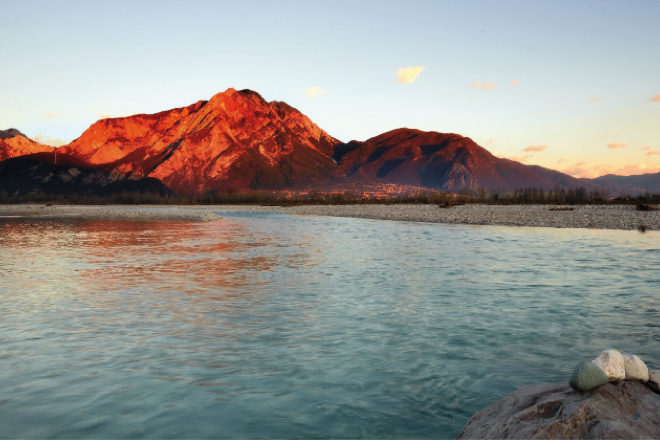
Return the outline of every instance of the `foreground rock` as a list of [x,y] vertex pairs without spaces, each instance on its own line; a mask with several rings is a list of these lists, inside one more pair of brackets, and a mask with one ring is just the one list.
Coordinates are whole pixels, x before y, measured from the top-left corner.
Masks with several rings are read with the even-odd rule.
[[516,439],[571,438],[606,439],[615,438],[629,439],[638,438],[660,438],[660,396],[642,383],[635,381],[622,381],[608,383],[587,392],[579,392],[574,390],[565,382],[558,384],[545,384],[522,388],[481,411],[471,418],[458,439]]
[[609,381],[616,381],[625,379],[626,374],[625,369],[624,357],[618,350],[605,350],[592,362],[599,367],[607,376]]

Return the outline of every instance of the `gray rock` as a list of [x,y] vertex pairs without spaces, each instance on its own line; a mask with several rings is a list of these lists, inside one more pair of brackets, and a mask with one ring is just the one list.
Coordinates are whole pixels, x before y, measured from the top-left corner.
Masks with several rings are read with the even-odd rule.
[[581,361],[575,368],[571,376],[569,383],[572,388],[579,391],[587,391],[595,387],[606,384],[609,380],[608,376],[603,371],[599,366],[592,362],[586,361]]
[[567,382],[556,384],[545,384],[522,388],[474,415],[467,424],[458,439],[541,439],[578,438],[601,439],[622,438],[626,439],[641,438],[660,438],[660,395],[654,393],[640,382],[634,381],[619,381],[605,384],[588,392],[577,392],[570,388]]
[[616,350],[605,350],[597,358],[592,361],[595,364],[606,374],[610,381],[616,381],[625,379],[625,374],[624,359],[621,353]]
[[649,373],[648,369],[646,365],[639,357],[635,355],[631,355],[623,354],[625,373],[625,380],[639,380],[645,382],[649,380]]
[[660,370],[656,370],[654,371],[650,371],[649,374],[649,379],[647,383],[645,384],[655,392],[660,394]]

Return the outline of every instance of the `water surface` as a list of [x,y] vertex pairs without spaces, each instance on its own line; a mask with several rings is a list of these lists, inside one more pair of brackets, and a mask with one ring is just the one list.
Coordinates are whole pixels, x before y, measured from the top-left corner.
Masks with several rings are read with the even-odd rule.
[[597,356],[602,349],[615,348],[640,355],[653,368],[660,369],[660,234],[625,231],[462,226],[228,211],[216,223],[0,219],[0,432],[2,437],[45,438],[439,438],[455,437],[472,414],[523,385],[565,380],[577,362]]

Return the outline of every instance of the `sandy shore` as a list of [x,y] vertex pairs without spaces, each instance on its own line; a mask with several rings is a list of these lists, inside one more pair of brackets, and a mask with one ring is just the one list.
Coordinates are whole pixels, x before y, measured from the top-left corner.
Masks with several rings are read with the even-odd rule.
[[660,231],[660,211],[636,211],[635,206],[626,205],[588,206],[573,206],[574,210],[560,211],[551,211],[552,206],[544,205],[465,205],[448,208],[440,208],[436,205],[333,205],[329,206],[302,206],[289,208],[290,212],[300,215],[316,215],[406,221],[458,224],[569,228],[615,229],[632,230],[638,229],[640,224],[644,224],[648,230]]

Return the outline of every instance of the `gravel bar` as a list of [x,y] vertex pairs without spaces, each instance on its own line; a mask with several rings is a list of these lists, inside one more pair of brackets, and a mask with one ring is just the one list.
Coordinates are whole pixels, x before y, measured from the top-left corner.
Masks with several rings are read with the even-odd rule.
[[197,221],[213,221],[223,218],[217,214],[206,209],[200,209],[196,207],[166,206],[145,206],[133,207],[110,205],[104,206],[36,205],[0,205],[0,218],[24,217],[50,219],[99,219],[162,220]]
[[648,230],[660,231],[660,211],[637,211],[635,205],[605,205],[561,206],[564,210],[550,210],[557,207],[549,205],[463,205],[446,208],[441,208],[436,205],[313,205],[290,208],[290,212],[299,215],[314,215],[404,221],[459,224],[567,228],[615,229],[628,230],[637,230],[642,223]]

